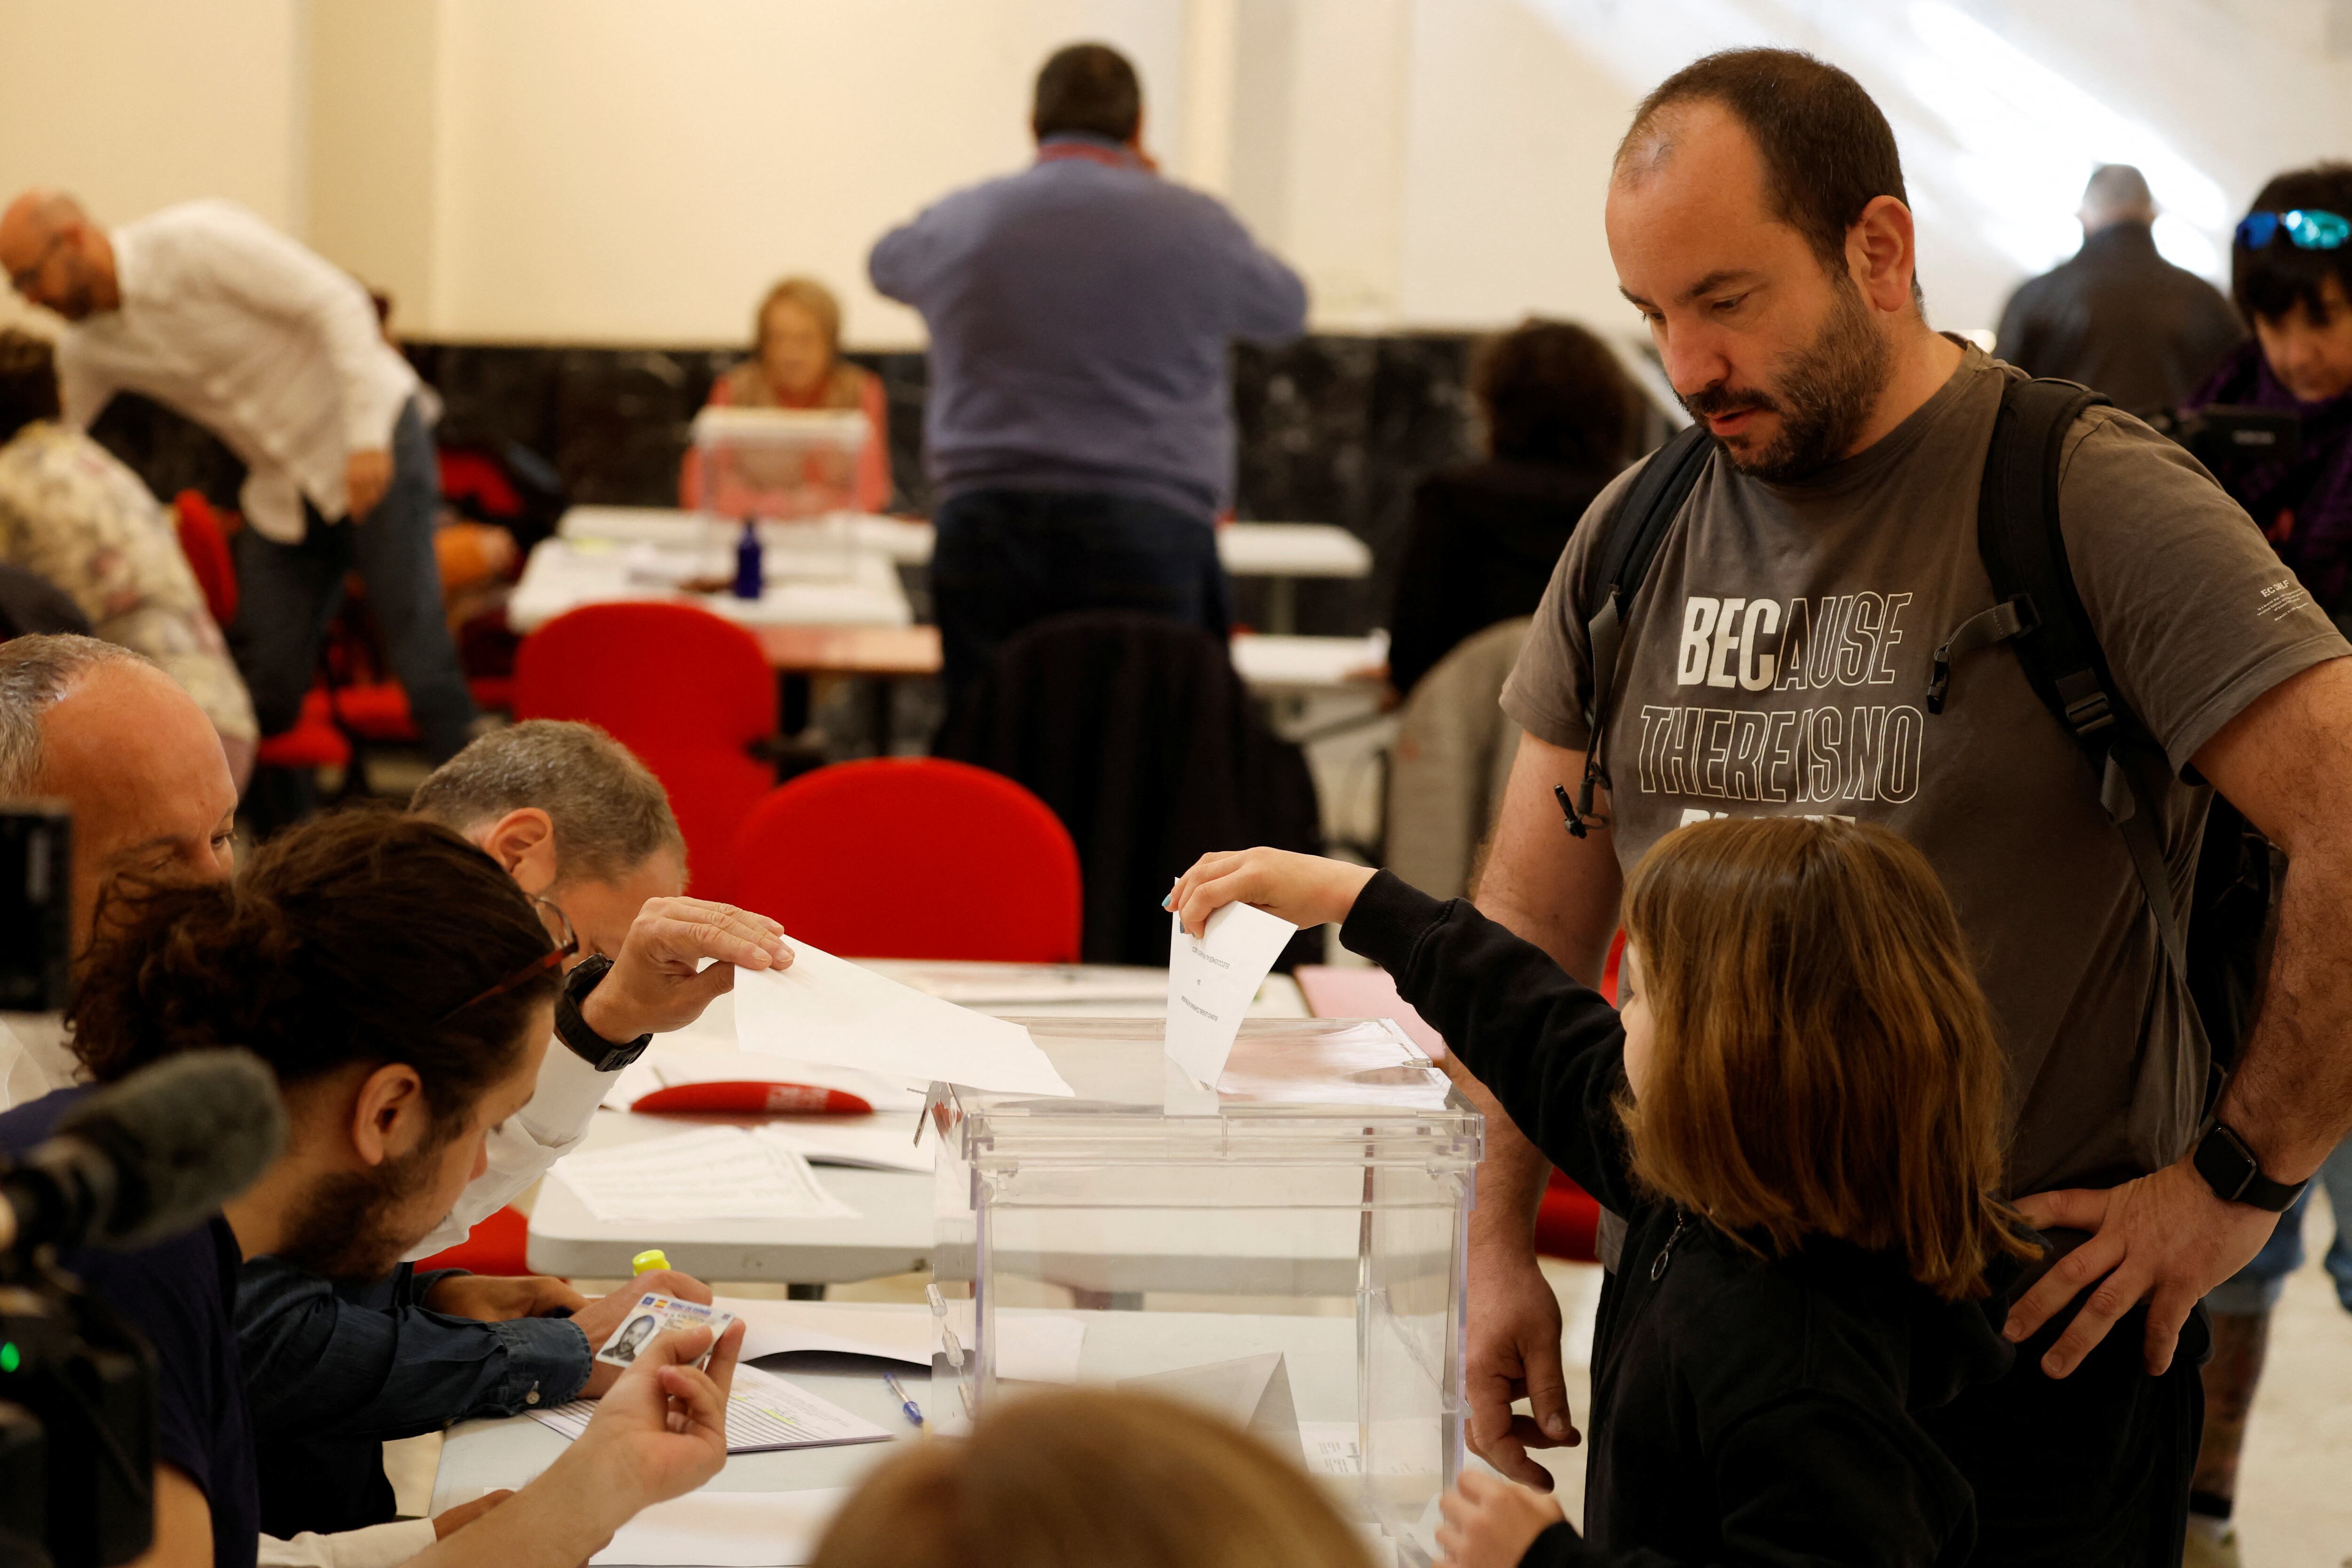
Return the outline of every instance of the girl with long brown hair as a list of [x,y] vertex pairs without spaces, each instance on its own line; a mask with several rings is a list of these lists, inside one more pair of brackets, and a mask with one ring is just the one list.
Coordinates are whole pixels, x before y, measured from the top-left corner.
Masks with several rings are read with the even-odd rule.
[[1540,1149],[1627,1226],[1596,1327],[1586,1538],[1543,1495],[1474,1475],[1445,1500],[1447,1562],[1466,1568],[1615,1562],[1942,1564],[1966,1561],[1975,1538],[1971,1491],[1916,1417],[2007,1367],[1998,1307],[2018,1265],[2038,1255],[2002,1201],[2005,1072],[1948,901],[1919,852],[1884,828],[1839,821],[1783,817],[1701,822],[1658,842],[1628,888],[1622,1013],[1462,900],[1441,904],[1383,871],[1265,849],[1203,857],[1170,896],[1190,931],[1223,904],[1244,900],[1301,925],[1343,921],[1342,942],[1391,971],[1399,988]]

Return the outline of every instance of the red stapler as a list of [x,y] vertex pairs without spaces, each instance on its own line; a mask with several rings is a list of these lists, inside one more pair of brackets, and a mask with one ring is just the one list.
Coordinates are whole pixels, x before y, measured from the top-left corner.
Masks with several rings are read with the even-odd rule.
[[745,1114],[870,1114],[874,1107],[864,1098],[837,1089],[791,1082],[724,1080],[675,1085],[643,1094],[631,1104],[634,1111],[666,1113]]

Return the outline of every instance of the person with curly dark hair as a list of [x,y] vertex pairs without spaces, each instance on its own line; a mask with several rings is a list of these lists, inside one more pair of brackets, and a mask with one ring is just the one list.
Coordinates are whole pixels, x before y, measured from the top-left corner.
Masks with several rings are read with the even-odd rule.
[[1473,363],[1469,385],[1484,426],[1487,455],[1482,460],[1441,469],[1417,485],[1390,620],[1390,679],[1402,697],[1458,643],[1489,625],[1534,613],[1576,523],[1603,487],[1630,462],[1641,426],[1641,395],[1606,342],[1580,325],[1533,318],[1481,345]]
[[[130,1253],[75,1249],[58,1259],[152,1342],[161,1376],[152,1562],[253,1568],[261,1538],[256,1448],[229,1302],[240,1263],[263,1255],[285,1258],[334,1279],[366,1281],[386,1274],[484,1167],[489,1130],[531,1099],[551,1030],[566,945],[551,937],[541,908],[490,857],[446,827],[373,812],[320,817],[273,838],[229,881],[128,879],[109,889],[71,1009],[74,1047],[91,1079],[105,1084],[178,1052],[231,1045],[248,1048],[274,1070],[289,1115],[286,1150],[258,1181],[203,1227]],[[595,1426],[539,1483],[492,1509],[435,1521],[436,1562],[578,1563],[636,1509],[706,1481],[724,1461],[723,1408],[738,1339],[721,1343],[707,1375],[689,1364],[711,1346],[706,1331],[655,1341],[614,1385]],[[75,1086],[0,1114],[0,1149],[20,1151],[41,1142],[86,1089]]]

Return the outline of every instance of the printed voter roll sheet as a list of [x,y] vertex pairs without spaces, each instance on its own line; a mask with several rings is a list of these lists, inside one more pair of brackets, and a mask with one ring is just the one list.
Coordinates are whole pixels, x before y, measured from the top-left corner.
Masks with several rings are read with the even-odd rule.
[[[762,1368],[739,1364],[733,1375],[726,1417],[728,1453],[737,1454],[890,1441],[894,1434]],[[574,1441],[584,1433],[597,1408],[594,1400],[578,1399],[552,1408],[527,1412],[534,1419]]]
[[830,1193],[801,1153],[743,1128],[729,1124],[572,1154],[558,1162],[549,1173],[572,1191],[599,1220],[615,1224],[746,1220],[856,1218],[856,1211]]
[[1165,1054],[1201,1085],[1215,1088],[1242,1022],[1271,967],[1299,928],[1244,903],[1233,903],[1210,915],[1199,940],[1188,935],[1179,916],[1171,916],[1170,978],[1165,1032]]
[[942,1001],[794,939],[795,961],[782,972],[738,970],[734,992],[739,1045],[744,1049],[805,1061],[845,1065],[902,1082],[946,1081],[979,1089],[1068,1098],[1073,1092],[1024,1027]]

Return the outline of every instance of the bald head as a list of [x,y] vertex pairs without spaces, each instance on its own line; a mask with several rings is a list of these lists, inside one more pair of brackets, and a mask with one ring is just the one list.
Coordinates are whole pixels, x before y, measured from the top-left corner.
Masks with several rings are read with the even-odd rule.
[[71,195],[37,187],[20,194],[0,214],[0,263],[16,291],[29,301],[75,321],[120,304],[111,243]]
[[86,945],[102,888],[125,873],[150,880],[213,880],[230,874],[236,794],[217,734],[194,700],[156,666],[122,650],[93,654],[86,638],[22,638],[0,647],[0,767],[9,794],[60,799],[72,810],[74,909],[77,948]]
[[2129,164],[2106,164],[2096,168],[2087,183],[2078,216],[2086,233],[2094,233],[2119,223],[2152,225],[2157,216],[2153,195],[2140,170]]

